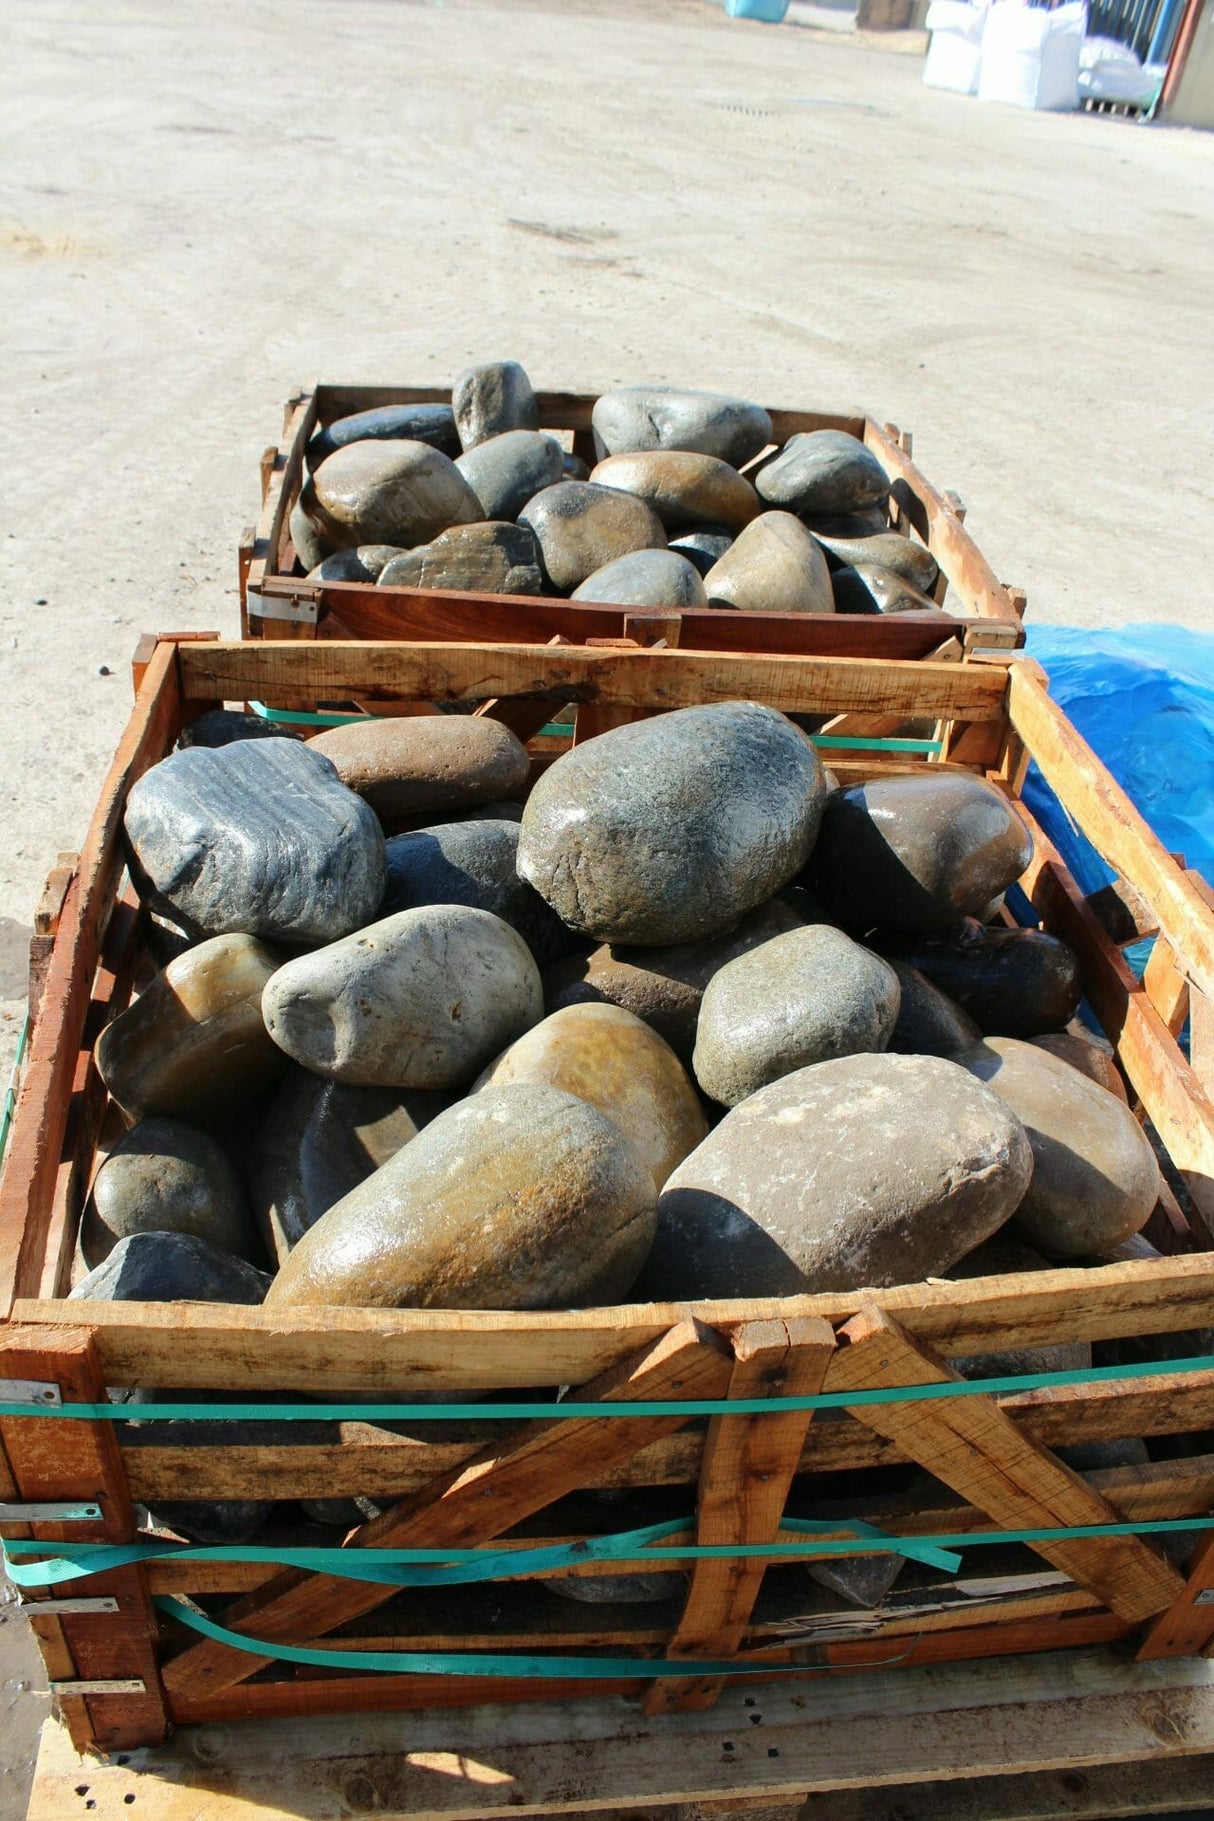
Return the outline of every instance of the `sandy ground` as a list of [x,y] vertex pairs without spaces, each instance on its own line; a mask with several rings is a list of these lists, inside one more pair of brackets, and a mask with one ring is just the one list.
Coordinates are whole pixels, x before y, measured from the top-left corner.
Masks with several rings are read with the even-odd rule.
[[[1214,280],[1214,137],[1096,118],[1029,116],[922,89],[918,37],[876,45],[857,35],[731,23],[707,0],[215,0],[0,0],[0,310],[5,346],[0,638],[5,714],[0,726],[0,1056],[12,1053],[32,906],[57,850],[77,847],[129,703],[127,663],[139,630],[207,626],[236,631],[235,543],[257,506],[257,455],[278,432],[282,398],[308,378],[446,384],[468,361],[510,354],[545,385],[588,390],[645,378],[724,386],[774,403],[865,408],[916,430],[916,454],[933,478],[963,492],[974,532],[1002,577],[1026,586],[1035,615],[1085,625],[1155,619],[1214,626],[1205,572],[1213,367],[1205,306]],[[0,1609],[0,1821],[20,1814],[28,1746],[43,1706],[15,1685],[37,1677],[19,1621]]]

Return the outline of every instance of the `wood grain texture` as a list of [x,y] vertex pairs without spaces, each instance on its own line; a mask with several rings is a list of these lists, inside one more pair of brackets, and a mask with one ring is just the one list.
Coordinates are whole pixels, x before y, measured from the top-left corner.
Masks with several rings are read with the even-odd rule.
[[1159,1617],[1148,1632],[1138,1652],[1139,1661],[1151,1661],[1169,1657],[1208,1655],[1214,1645],[1214,1602],[1199,1605],[1199,1597],[1214,1590],[1214,1536],[1208,1535],[1200,1540],[1191,1562],[1184,1587],[1173,1606]]
[[[1057,1457],[1028,1440],[991,1397],[971,1396],[937,1401],[854,1407],[853,1415],[880,1432],[893,1435],[929,1472],[986,1512],[1001,1527],[1014,1530],[1116,1523],[1115,1509]],[[1144,1619],[1172,1604],[1184,1586],[1179,1574],[1155,1549],[1139,1539],[1118,1537],[1030,1543],[1030,1547],[1098,1596],[1117,1615],[1128,1622]],[[842,1330],[833,1376],[858,1389],[955,1381],[960,1377],[918,1344],[888,1316],[877,1310],[857,1317]]]
[[[583,1483],[590,1463],[625,1458],[646,1442],[682,1426],[683,1417],[600,1420],[571,1418],[529,1423],[426,1489],[351,1533],[346,1546],[468,1547],[491,1539]],[[323,1634],[392,1598],[392,1589],[290,1571],[224,1615],[227,1627],[271,1640]],[[728,1383],[731,1361],[727,1350],[712,1332],[686,1320],[629,1363],[594,1382],[587,1397],[612,1401],[720,1396]],[[269,1660],[208,1641],[188,1647],[165,1666],[164,1679],[174,1701],[245,1680]]]

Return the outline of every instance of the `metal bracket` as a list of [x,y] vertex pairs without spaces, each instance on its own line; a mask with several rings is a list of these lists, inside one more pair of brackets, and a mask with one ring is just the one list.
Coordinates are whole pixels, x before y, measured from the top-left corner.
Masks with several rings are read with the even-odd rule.
[[51,1681],[48,1686],[53,1696],[129,1695],[146,1693],[146,1682],[140,1678],[124,1679],[96,1679]]
[[246,600],[246,612],[249,619],[290,621],[310,625],[316,625],[319,615],[317,598],[290,594],[266,596],[250,588]]
[[0,1378],[0,1404],[39,1405],[49,1407],[59,1407],[63,1403],[60,1388],[56,1383],[48,1381]]
[[99,1503],[82,1501],[45,1501],[41,1502],[0,1502],[0,1523],[51,1523],[101,1520],[103,1514]]
[[72,1598],[54,1598],[43,1600],[20,1600],[18,1609],[32,1618],[37,1617],[84,1614],[116,1613],[120,1610],[118,1601],[114,1596],[80,1597]]

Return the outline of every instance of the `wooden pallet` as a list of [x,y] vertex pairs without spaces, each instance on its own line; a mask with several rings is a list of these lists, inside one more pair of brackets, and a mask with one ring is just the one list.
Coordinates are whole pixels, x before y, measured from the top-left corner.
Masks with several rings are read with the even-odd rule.
[[[651,618],[622,608],[553,599],[360,585],[308,583],[298,569],[288,523],[304,475],[306,445],[317,428],[349,414],[385,404],[449,403],[449,391],[421,388],[319,385],[295,395],[286,405],[281,446],[266,449],[261,465],[263,499],[259,522],[242,537],[239,559],[243,635],[276,639],[331,637],[553,642],[557,638],[577,643],[629,635],[626,621]],[[777,445],[799,431],[842,429],[863,440],[890,477],[890,514],[894,527],[926,544],[941,565],[936,600],[947,605],[953,624],[911,615],[759,614],[695,608],[667,616],[661,634],[668,644],[723,651],[764,651],[905,659],[927,657],[950,637],[984,648],[1016,648],[1023,643],[1024,594],[999,582],[963,526],[965,508],[955,493],[937,491],[912,462],[912,434],[865,416],[778,409],[770,411]],[[592,394],[540,393],[540,421],[593,467],[596,458],[591,430]]]
[[[370,1424],[343,1422],[322,1442],[148,1448],[146,1432],[46,1417],[0,1418],[0,1497],[99,1499],[103,1523],[33,1529],[41,1539],[129,1540],[136,1500],[371,1495],[385,1510],[349,1543],[433,1547],[566,1540],[686,1513],[688,1539],[729,1545],[774,1543],[794,1478],[797,1515],[823,1518],[844,1538],[853,1517],[905,1534],[1068,1526],[1202,1515],[1214,1508],[1214,1458],[1201,1453],[1079,1476],[1054,1451],[1098,1438],[1198,1433],[1214,1425],[1214,1373],[1160,1370],[1141,1380],[866,1407],[810,1423],[807,1412],[712,1418],[705,1435],[677,1415],[600,1420],[575,1414],[576,1399],[726,1398],[944,1382],[951,1358],[1047,1344],[1182,1332],[1214,1323],[1214,1119],[1201,1035],[1214,978],[1214,915],[1199,886],[1160,846],[1021,658],[938,663],[614,649],[163,639],[141,653],[139,695],[59,913],[0,1196],[0,1378],[55,1382],[67,1402],[103,1400],[106,1386],[184,1387],[251,1400],[273,1391],[407,1398],[417,1391],[573,1386],[568,1418],[504,1428],[493,1446],[409,1440]],[[142,916],[125,883],[120,821],[130,785],[171,748],[183,723],[211,704],[252,698],[287,707],[316,700],[483,700],[505,718],[575,703],[574,740],[603,723],[699,701],[749,697],[809,715],[932,718],[942,754],[927,760],[826,749],[843,778],[931,763],[969,767],[1017,794],[1030,753],[1122,880],[1116,899],[1129,932],[1158,931],[1142,984],[1042,833],[1023,885],[1037,915],[1076,946],[1090,1000],[1115,1045],[1131,1094],[1169,1155],[1172,1181],[1149,1230],[1169,1256],[1157,1261],[788,1299],[525,1314],[63,1302],[107,1101],[90,1057],[98,1029],[129,994]],[[726,1659],[819,1687],[839,1674],[1115,1644],[1152,1660],[1197,1654],[1214,1643],[1214,1543],[1203,1543],[1183,1575],[1150,1539],[1099,1537],[967,1557],[959,1591],[916,1567],[879,1612],[858,1615],[790,1568],[700,1560],[681,1610],[547,1604],[531,1579],[503,1583],[491,1617],[477,1589],[428,1590],[424,1601],[379,1587],[251,1564],[156,1562],[93,1578],[84,1591],[115,1598],[117,1613],[33,1615],[73,1742],[115,1751],[156,1742],[170,1725],[466,1705],[551,1703],[548,1683],[325,1670],[272,1662],[274,1643],[336,1642],[346,1649],[489,1649]],[[720,1681],[563,1682],[563,1697],[642,1700],[650,1717],[711,1706]],[[223,1623],[269,1643],[265,1658],[187,1636],[149,1603],[161,1593],[224,1598]],[[911,1463],[935,1476],[925,1495],[854,1475]],[[624,1489],[632,1516],[587,1503],[590,1488]],[[1194,1031],[1194,1067],[1173,1036],[1187,1011]],[[139,1687],[92,1694],[76,1684],[122,1677]]]

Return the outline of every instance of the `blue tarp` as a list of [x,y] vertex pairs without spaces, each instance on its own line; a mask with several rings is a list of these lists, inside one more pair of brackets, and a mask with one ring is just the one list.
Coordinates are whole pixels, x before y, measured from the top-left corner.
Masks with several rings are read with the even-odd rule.
[[[1027,628],[1027,650],[1050,675],[1051,692],[1167,848],[1182,855],[1214,885],[1214,636],[1174,626],[1149,624],[1102,632],[1035,623]],[[1025,798],[1086,892],[1097,890],[1113,877],[1108,867],[1070,823],[1034,766],[1029,769]]]

